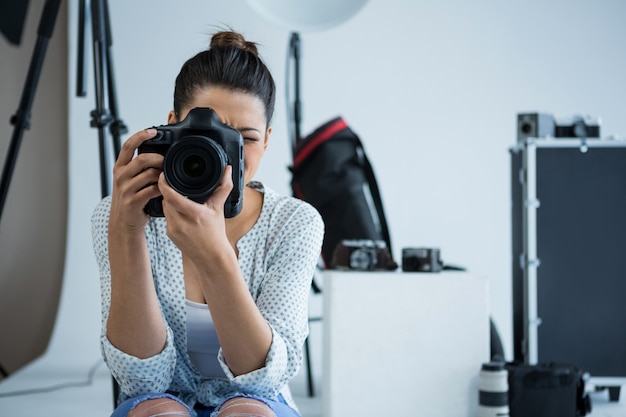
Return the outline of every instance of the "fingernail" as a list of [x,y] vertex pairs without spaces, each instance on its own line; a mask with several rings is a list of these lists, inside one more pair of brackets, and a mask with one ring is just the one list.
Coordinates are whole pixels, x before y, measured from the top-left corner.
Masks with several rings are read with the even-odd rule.
[[155,136],[156,134],[156,129],[154,128],[148,128],[147,130],[146,128],[146,132],[147,132],[149,136]]

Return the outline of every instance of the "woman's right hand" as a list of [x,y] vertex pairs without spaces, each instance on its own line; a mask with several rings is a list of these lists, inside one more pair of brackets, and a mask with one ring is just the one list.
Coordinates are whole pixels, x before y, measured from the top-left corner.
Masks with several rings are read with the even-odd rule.
[[159,175],[162,171],[164,157],[156,153],[143,153],[135,156],[135,151],[143,142],[152,138],[156,135],[156,129],[152,128],[137,132],[128,139],[122,146],[118,157],[113,169],[113,182],[110,226],[119,227],[118,231],[134,232],[143,230],[148,220],[148,216],[143,209],[149,200],[161,194],[157,185]]

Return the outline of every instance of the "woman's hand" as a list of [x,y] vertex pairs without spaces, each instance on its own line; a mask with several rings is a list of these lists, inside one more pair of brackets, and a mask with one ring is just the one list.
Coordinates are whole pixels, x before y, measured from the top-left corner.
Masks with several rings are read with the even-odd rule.
[[229,164],[224,171],[221,181],[204,203],[200,204],[182,195],[170,187],[162,173],[159,178],[158,187],[163,197],[163,209],[167,222],[167,233],[169,237],[184,255],[188,256],[192,260],[199,260],[207,257],[212,253],[217,253],[231,247],[226,232],[224,213],[224,204],[233,188],[232,175],[232,168]]
[[143,231],[149,217],[143,210],[149,200],[161,194],[157,185],[159,175],[162,171],[163,161],[163,156],[155,153],[143,153],[134,157],[135,151],[145,141],[155,137],[156,129],[147,129],[136,133],[124,143],[113,169],[113,185],[111,209],[111,224],[128,232]]
[[134,156],[137,149],[143,142],[154,137],[156,133],[156,129],[148,129],[134,134],[123,145],[113,170],[113,190],[111,200],[108,247],[111,273],[111,301],[107,325],[107,338],[117,348],[128,354],[142,359],[154,356],[163,350],[167,337],[166,327],[161,315],[160,304],[155,290],[149,254],[144,229],[148,221],[148,216],[143,209],[150,199],[159,196],[160,192],[157,186],[158,178],[162,170],[163,156],[155,153],[144,153]]
[[190,291],[197,297],[202,296],[209,307],[215,328],[225,360],[234,375],[241,375],[263,367],[272,342],[272,330],[260,311],[251,295],[239,265],[234,246],[236,237],[227,235],[227,222],[224,216],[224,204],[233,187],[231,166],[226,166],[221,182],[202,205],[181,195],[170,187],[162,173],[159,179],[159,188],[163,196],[163,208],[167,223],[167,235],[182,252],[186,291]]

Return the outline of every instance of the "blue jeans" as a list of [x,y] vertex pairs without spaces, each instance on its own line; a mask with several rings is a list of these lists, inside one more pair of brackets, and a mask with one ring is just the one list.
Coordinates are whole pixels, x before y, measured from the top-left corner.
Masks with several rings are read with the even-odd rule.
[[[110,417],[127,417],[128,413],[141,403],[148,400],[160,398],[167,398],[175,400],[184,406],[190,411],[190,415],[194,415],[189,407],[177,397],[168,393],[152,393],[130,398],[118,406]],[[277,400],[271,400],[251,395],[241,396],[242,397],[254,399],[260,401],[269,406],[271,410],[275,413],[277,417],[301,417],[299,413],[294,410],[287,405],[281,394]],[[223,403],[214,407],[209,407],[198,404],[193,410],[198,417],[209,417],[212,415],[217,415],[217,412]],[[228,398],[225,402],[233,398]]]

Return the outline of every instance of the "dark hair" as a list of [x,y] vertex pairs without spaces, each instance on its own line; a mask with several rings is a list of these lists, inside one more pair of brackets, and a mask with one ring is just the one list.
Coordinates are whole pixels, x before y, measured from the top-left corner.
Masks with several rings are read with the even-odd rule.
[[264,104],[267,123],[268,127],[274,112],[275,96],[275,83],[269,70],[258,55],[256,43],[246,41],[242,34],[232,31],[221,31],[213,35],[211,41],[209,49],[201,52],[186,61],[176,79],[174,95],[174,109],[176,116],[180,117],[182,109],[189,105],[198,89],[209,87],[220,87],[236,91],[252,94],[260,99]]

